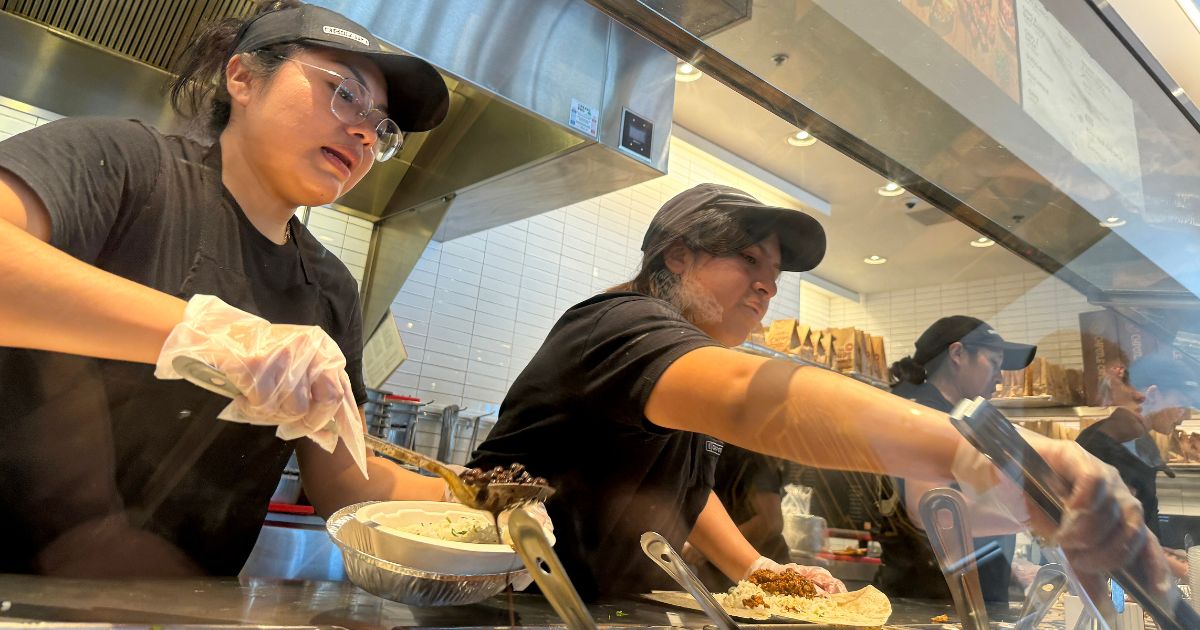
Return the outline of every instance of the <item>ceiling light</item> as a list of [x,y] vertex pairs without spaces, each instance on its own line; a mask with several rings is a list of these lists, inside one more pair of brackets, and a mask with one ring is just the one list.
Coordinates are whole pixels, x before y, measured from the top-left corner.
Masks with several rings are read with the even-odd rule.
[[981,237],[970,241],[970,246],[978,248],[984,248],[992,246],[996,243],[989,238],[985,237]]
[[675,76],[677,82],[691,82],[697,80],[704,75],[694,66],[688,62],[680,61],[677,65]]
[[1113,216],[1109,216],[1104,220],[1099,223],[1100,226],[1108,228],[1113,228],[1120,227],[1126,225],[1126,221],[1119,217]]
[[887,258],[876,255],[872,255],[864,259],[864,263],[874,265],[879,265],[883,264],[887,262]]
[[905,193],[905,189],[898,184],[890,181],[882,187],[877,188],[876,192],[882,196],[889,197],[898,196]]
[[790,134],[786,137],[786,141],[789,145],[797,147],[805,147],[814,144],[817,140],[810,133],[804,130],[799,130],[792,134]]

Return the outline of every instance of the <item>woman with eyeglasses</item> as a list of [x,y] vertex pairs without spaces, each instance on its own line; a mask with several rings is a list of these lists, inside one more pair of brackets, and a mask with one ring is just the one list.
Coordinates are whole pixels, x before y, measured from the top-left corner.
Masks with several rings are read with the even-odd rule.
[[[271,2],[245,20],[225,20],[203,31],[185,57],[170,96],[177,111],[193,120],[209,143],[163,133],[137,121],[79,118],[50,123],[0,143],[0,357],[0,539],[0,571],[70,575],[237,574],[253,546],[285,462],[296,451],[309,500],[323,513],[370,498],[442,498],[445,484],[364,454],[359,406],[367,399],[361,372],[362,329],[357,285],[348,271],[294,216],[297,207],[329,204],[354,187],[376,162],[392,158],[408,133],[433,129],[447,113],[448,93],[439,73],[426,62],[386,48],[368,30],[332,11],[295,2]],[[223,371],[244,395],[232,401],[179,380],[172,358],[195,357]]]

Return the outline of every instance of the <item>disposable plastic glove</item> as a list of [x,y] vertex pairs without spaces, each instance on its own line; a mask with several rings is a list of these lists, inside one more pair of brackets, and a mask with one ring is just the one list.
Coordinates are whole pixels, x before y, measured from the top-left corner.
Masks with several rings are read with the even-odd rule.
[[276,435],[284,441],[306,436],[331,453],[341,437],[363,475],[367,476],[363,427],[345,370],[346,361],[335,341],[319,327],[276,324],[233,307],[214,296],[196,295],[188,302],[183,319],[170,333],[158,358],[155,375],[159,379],[182,379],[171,363],[178,355],[200,360],[222,372],[241,393],[217,416],[223,420],[252,424],[277,426]]
[[787,570],[791,570],[810,580],[824,593],[840,593],[848,591],[843,582],[834,577],[826,570],[822,568],[791,563],[782,565],[771,559],[764,556],[761,556],[751,564],[741,580],[746,580],[756,571],[764,569],[779,573]]
[[1164,552],[1145,525],[1140,504],[1131,494],[1115,469],[1092,456],[1075,442],[1051,439],[1022,430],[1023,437],[1069,485],[1061,524],[1056,527],[1025,495],[1017,485],[1006,478],[981,454],[968,444],[958,447],[952,472],[972,505],[972,512],[987,510],[999,515],[1007,514],[1012,520],[1063,549],[1070,564],[1093,599],[1098,602],[1106,597],[1104,573],[1123,567],[1129,569],[1155,595],[1165,595],[1170,583]]

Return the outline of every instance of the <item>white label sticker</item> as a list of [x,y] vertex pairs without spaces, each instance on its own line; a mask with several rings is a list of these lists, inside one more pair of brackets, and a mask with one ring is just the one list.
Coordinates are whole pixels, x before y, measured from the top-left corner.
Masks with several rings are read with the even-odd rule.
[[592,137],[597,137],[598,127],[599,111],[595,108],[590,107],[581,103],[573,98],[572,103],[569,120],[569,125],[573,128]]
[[342,28],[327,26],[323,26],[323,32],[330,35],[338,36],[353,40],[365,46],[370,46],[369,40],[362,36]]

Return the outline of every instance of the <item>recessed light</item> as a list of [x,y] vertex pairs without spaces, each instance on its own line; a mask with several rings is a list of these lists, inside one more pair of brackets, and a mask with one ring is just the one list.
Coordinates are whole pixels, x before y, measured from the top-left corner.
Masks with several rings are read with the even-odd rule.
[[797,147],[805,147],[813,144],[818,140],[805,130],[799,130],[792,134],[790,134],[786,137],[786,141],[789,145]]
[[864,263],[874,265],[879,265],[883,264],[887,262],[887,258],[881,256],[875,255],[871,255],[864,259]]
[[703,76],[703,73],[690,63],[683,61],[678,62],[675,77],[678,82],[691,82],[697,80]]
[[1099,223],[1100,226],[1108,228],[1114,228],[1126,225],[1126,220],[1115,216],[1110,216]]
[[989,238],[985,237],[980,237],[971,241],[970,242],[970,246],[978,248],[984,248],[992,246],[996,243]]
[[905,189],[898,184],[890,181],[882,187],[877,188],[876,193],[882,196],[889,197],[898,196],[905,193]]

